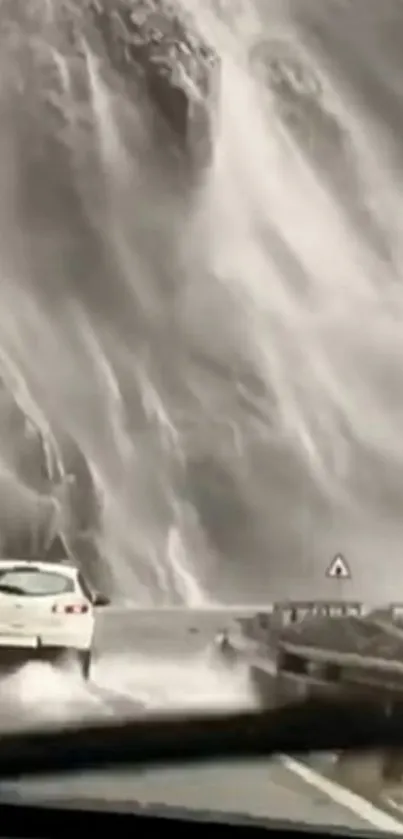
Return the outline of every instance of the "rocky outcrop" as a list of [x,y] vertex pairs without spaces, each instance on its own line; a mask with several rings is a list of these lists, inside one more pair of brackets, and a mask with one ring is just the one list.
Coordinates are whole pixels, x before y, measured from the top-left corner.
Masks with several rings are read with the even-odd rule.
[[169,127],[172,137],[194,165],[203,166],[210,164],[213,151],[215,117],[219,92],[219,60],[215,51],[195,29],[193,21],[188,20],[170,3],[165,0],[117,0],[112,5],[103,0],[90,0],[89,7],[97,30],[102,40],[109,59],[116,70],[127,80],[142,84],[150,101]]
[[[0,15],[0,30],[4,44],[3,52],[7,59],[7,78],[12,78],[13,96],[27,94],[28,102],[20,107],[27,108],[35,87],[35,104],[47,102],[45,123],[59,138],[66,133],[63,85],[60,74],[68,71],[70,91],[77,100],[75,113],[85,113],[86,89],[82,72],[83,44],[87,43],[114,68],[137,106],[139,97],[144,93],[144,101],[156,117],[155,138],[166,151],[170,145],[183,153],[182,158],[198,169],[209,165],[213,153],[215,116],[217,112],[220,81],[220,63],[217,53],[199,32],[194,21],[182,12],[178,3],[162,0],[75,0],[66,4],[61,3],[48,14],[44,4],[28,4],[23,0],[2,0]],[[65,63],[65,71],[54,59],[58,54]]]
[[[110,323],[110,336],[118,326],[120,339],[126,331],[129,346],[142,346],[148,325],[137,302],[137,290],[130,288],[112,237],[104,236],[103,203],[107,197],[123,203],[114,217],[140,266],[150,266],[150,299],[159,299],[177,279],[176,220],[184,205],[187,214],[195,180],[190,175],[201,172],[212,159],[219,81],[219,62],[214,51],[172,5],[162,0],[70,0],[52,4],[22,0],[0,0],[1,56],[2,171],[13,173],[1,180],[4,190],[9,188],[13,219],[5,248],[16,277],[46,324],[66,310],[64,301],[75,300],[99,324]],[[10,477],[1,484],[0,551],[11,556],[47,556],[58,559],[71,551],[94,582],[108,592],[107,560],[103,560],[99,536],[103,524],[93,480],[81,449],[67,441],[69,424],[55,406],[50,421],[65,473],[75,478],[71,483],[46,471],[45,447],[39,431],[25,435],[24,411],[14,413],[5,429],[5,411],[0,407],[0,436],[10,462]],[[109,125],[102,108],[106,100],[121,148],[134,158],[133,180],[137,186],[137,171],[145,172],[138,193],[134,194],[130,178],[114,190],[104,176],[110,161],[111,181],[121,162],[114,146],[106,163]],[[136,429],[141,401],[130,383],[130,421]],[[165,490],[155,478],[156,491],[165,515]],[[172,189],[179,169],[179,200]],[[50,387],[43,371],[43,394]],[[53,394],[49,404],[56,406],[57,396]],[[109,221],[109,202],[104,214]]]

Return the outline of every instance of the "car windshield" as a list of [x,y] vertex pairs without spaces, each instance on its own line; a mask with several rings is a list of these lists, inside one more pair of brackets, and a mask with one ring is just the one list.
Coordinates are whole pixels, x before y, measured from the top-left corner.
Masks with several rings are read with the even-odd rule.
[[[378,789],[375,797],[361,797],[351,788],[335,781],[331,755],[321,757],[313,755],[299,762],[290,757],[280,757],[276,760],[231,761],[192,766],[119,772],[83,773],[32,781],[2,782],[1,800],[75,807],[89,806],[95,809],[123,809],[135,811],[146,806],[148,812],[155,811],[167,817],[176,817],[181,814],[202,819],[226,816],[239,822],[251,819],[267,822],[287,824],[291,821],[303,828],[307,826],[316,828],[332,826],[332,830],[350,835],[353,830],[362,835],[403,833],[402,799],[400,790],[395,789],[391,795],[386,789],[382,797]],[[364,764],[355,763],[356,781],[360,771],[368,773],[369,759]]]
[[[0,0],[0,731],[104,718],[145,717],[156,712],[278,707],[309,697],[374,698],[383,710],[403,696],[403,1],[391,0]],[[317,754],[314,745],[304,759],[288,754],[269,762],[138,772],[131,781],[111,780],[110,794],[187,807],[268,815],[323,825],[403,825],[403,754],[385,749],[375,755]],[[74,794],[110,796],[90,778],[73,788]]]
[[65,575],[46,571],[30,569],[25,570],[14,569],[0,572],[0,594],[16,594],[24,596],[51,596],[74,592],[75,587],[73,580]]

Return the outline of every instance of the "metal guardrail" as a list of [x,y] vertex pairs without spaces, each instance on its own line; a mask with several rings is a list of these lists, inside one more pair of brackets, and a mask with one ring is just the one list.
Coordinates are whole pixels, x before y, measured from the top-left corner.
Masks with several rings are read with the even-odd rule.
[[316,617],[321,618],[331,618],[368,617],[372,620],[382,623],[396,624],[396,628],[403,630],[403,603],[393,603],[377,608],[358,601],[325,600],[317,601],[283,601],[269,604],[256,612],[253,616],[243,618],[239,621],[250,637],[254,632],[260,639],[266,630],[284,628],[301,623],[307,619]]
[[[270,610],[260,612],[243,623],[247,635],[260,644],[259,657],[262,661],[253,660],[254,673],[258,673],[259,689],[275,704],[309,695],[324,696],[335,694],[339,696],[348,696],[352,694],[374,695],[388,703],[397,697],[403,699],[403,630],[394,626],[392,618],[393,610],[399,609],[403,615],[403,604],[390,604],[388,619],[381,621],[373,620],[373,610],[359,602],[315,601],[315,603],[297,602],[273,604]],[[355,618],[346,624],[342,619],[339,633],[338,620],[322,621],[327,616],[334,618]],[[323,632],[315,631],[315,615],[323,626]],[[289,611],[295,610],[297,620],[289,622]],[[270,675],[263,663],[266,658],[271,661]],[[288,638],[294,622],[298,631]],[[306,618],[307,632],[303,625]],[[326,631],[329,625],[329,637]]]
[[272,613],[284,626],[300,622],[311,617],[326,618],[361,617],[368,615],[370,607],[361,602],[356,601],[334,600],[317,600],[313,601],[288,601],[278,602],[273,605]]
[[269,604],[265,608],[249,618],[238,619],[246,636],[257,641],[270,644],[273,640],[278,638],[279,633],[284,629],[300,624],[307,619],[328,617],[332,619],[355,617],[364,617],[370,613],[370,607],[360,602],[354,601],[347,601],[333,600],[331,601],[286,601]]
[[343,668],[348,668],[352,667],[364,670],[370,670],[374,669],[380,673],[386,672],[396,674],[403,675],[403,662],[395,659],[384,659],[368,655],[362,655],[358,653],[340,653],[336,651],[324,650],[318,648],[285,642],[281,642],[279,651],[289,653],[298,658],[307,660],[309,662],[319,662],[327,664],[336,664]]
[[[251,664],[252,681],[263,707],[277,707],[309,698],[375,698],[388,708],[403,699],[403,659],[399,655],[399,643],[393,649],[393,640],[402,642],[403,633],[403,603],[392,603],[378,611],[356,602],[330,602],[314,603],[290,602],[275,605],[266,612],[260,612],[247,622],[250,636],[261,642],[261,662],[255,659]],[[315,617],[368,618],[363,621],[352,621],[351,652],[337,650],[337,633],[334,649],[304,644],[304,619]],[[380,787],[384,783],[400,784],[403,778],[403,751],[381,750],[373,756],[371,773]],[[353,628],[358,624],[378,627],[380,634],[384,633],[386,643],[391,642],[390,658],[371,653],[371,639],[362,651],[354,651],[355,634]],[[354,758],[341,752],[336,759],[337,771],[342,779],[357,774]],[[291,629],[293,623],[300,626],[301,641],[282,640],[283,629]],[[359,778],[363,788],[366,782],[360,767]],[[263,656],[267,657],[270,667],[266,667]],[[290,621],[290,613],[296,619]]]
[[277,648],[275,689],[276,705],[309,696],[322,697],[336,695],[342,698],[360,695],[367,698],[374,697],[387,705],[403,698],[403,661],[395,658],[382,658],[378,656],[362,654],[355,652],[340,652],[285,642],[280,642]]

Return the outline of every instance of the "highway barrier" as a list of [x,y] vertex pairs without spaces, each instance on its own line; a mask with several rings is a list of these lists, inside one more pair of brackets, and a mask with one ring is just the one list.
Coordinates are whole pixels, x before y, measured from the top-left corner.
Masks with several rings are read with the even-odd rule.
[[247,637],[269,647],[276,644],[281,631],[291,626],[296,625],[313,618],[336,618],[363,617],[369,613],[369,607],[362,603],[355,601],[334,600],[330,601],[317,601],[284,601],[270,604],[263,610],[250,617],[238,619],[243,631]]
[[[393,603],[385,610],[371,611],[359,603],[316,603],[300,603],[274,604],[269,612],[256,614],[249,624],[249,631],[256,640],[257,634],[261,641],[260,661],[255,658],[251,666],[251,676],[262,705],[273,707],[300,701],[309,697],[372,698],[380,700],[387,710],[395,702],[403,702],[403,604]],[[384,751],[373,757],[372,776],[378,776],[379,782],[400,782],[403,778],[403,753],[399,751],[393,753]],[[367,757],[340,754],[337,760],[337,770],[346,778],[357,777],[356,763],[362,760],[366,765]],[[360,776],[364,784],[365,773],[361,771]]]
[[[285,643],[278,647],[276,680],[264,680],[262,670],[254,679],[255,685],[266,691],[265,698],[271,700],[269,704],[277,706],[310,697],[339,697],[343,699],[360,696],[364,699],[375,698],[381,701],[387,710],[396,701],[403,701],[403,659],[382,658],[354,653],[340,653]],[[385,784],[400,784],[403,779],[403,752],[399,750],[380,750],[371,754],[355,755],[344,753],[337,755],[334,772],[338,780],[369,794],[371,785],[377,785],[379,789]],[[370,778],[367,772],[371,766]]]

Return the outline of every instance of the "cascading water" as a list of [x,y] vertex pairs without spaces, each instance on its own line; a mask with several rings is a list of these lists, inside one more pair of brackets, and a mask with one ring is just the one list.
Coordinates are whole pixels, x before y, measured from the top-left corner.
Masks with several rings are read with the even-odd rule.
[[[263,0],[245,4],[178,0],[222,59],[220,102],[214,161],[195,191],[184,195],[164,168],[135,96],[129,96],[111,67],[95,53],[86,27],[72,43],[68,24],[77,12],[73,2],[51,3],[44,0],[0,0],[0,266],[1,473],[3,550],[24,531],[32,541],[61,528],[84,563],[118,594],[141,603],[243,601],[323,592],[325,566],[336,551],[347,553],[355,563],[354,586],[365,596],[394,594],[402,576],[400,515],[403,499],[403,311],[400,195],[402,95],[397,82],[403,71],[400,49],[403,15],[398,2]],[[374,579],[378,560],[384,564],[387,549],[390,573]]]

